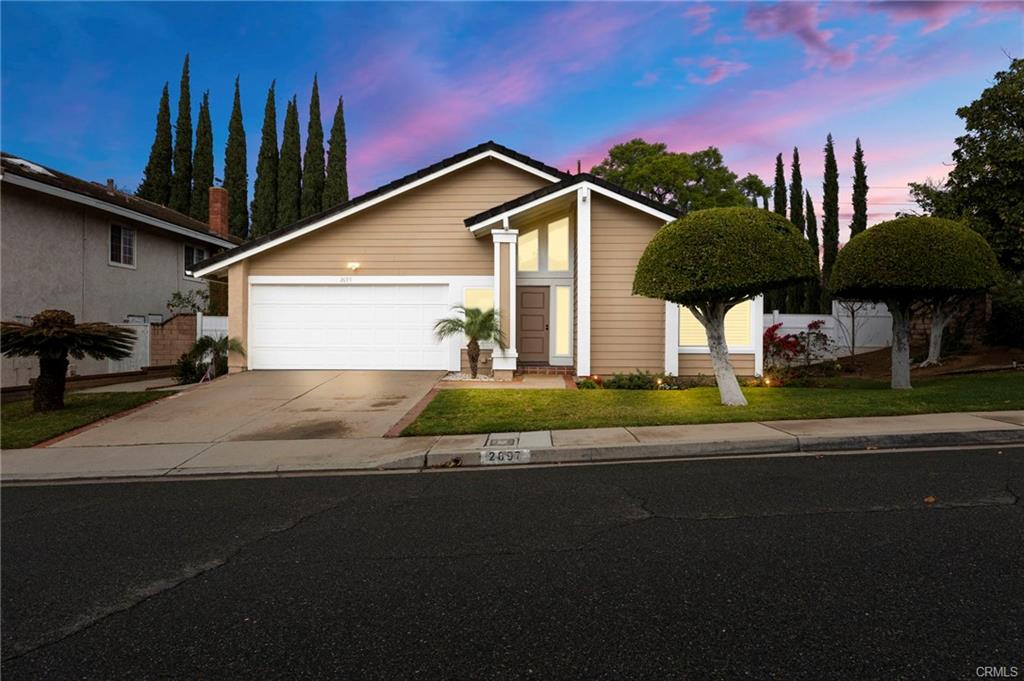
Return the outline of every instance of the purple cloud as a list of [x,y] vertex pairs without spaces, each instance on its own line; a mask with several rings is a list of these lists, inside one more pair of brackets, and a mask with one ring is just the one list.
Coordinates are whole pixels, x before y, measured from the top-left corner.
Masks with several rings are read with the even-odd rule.
[[976,8],[986,12],[1024,11],[1024,3],[1014,1],[974,2],[963,0],[885,0],[881,2],[874,2],[867,5],[872,10],[885,12],[894,20],[901,23],[920,21],[925,23],[920,33],[925,34],[941,29],[947,25],[957,16],[963,12]]
[[700,67],[707,71],[703,76],[694,75],[690,75],[688,79],[692,83],[708,85],[715,84],[726,78],[739,73],[749,68],[749,64],[742,62],[720,60],[714,57],[705,57],[700,62]]
[[704,4],[698,4],[690,7],[683,13],[684,17],[691,21],[690,35],[698,35],[703,33],[710,29],[712,24],[711,20],[714,10],[710,5]]
[[811,65],[825,65],[837,68],[846,68],[854,61],[852,48],[839,49],[830,43],[833,32],[819,27],[819,17],[817,5],[809,3],[784,2],[770,5],[757,5],[749,8],[744,21],[744,26],[760,38],[767,38],[786,35],[792,35],[802,44]]

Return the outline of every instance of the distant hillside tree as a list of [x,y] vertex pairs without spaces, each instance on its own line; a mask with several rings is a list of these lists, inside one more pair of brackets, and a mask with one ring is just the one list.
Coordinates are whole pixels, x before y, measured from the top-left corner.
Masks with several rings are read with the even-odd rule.
[[[822,233],[823,249],[822,274],[824,283],[830,281],[831,274],[838,252],[839,224],[839,188],[838,181],[839,177],[832,135],[828,133],[826,145],[824,149],[825,155],[823,190],[823,218]],[[821,305],[821,310],[831,310],[831,297],[826,286],[823,290]]]
[[276,121],[275,84],[273,82],[268,91],[265,107],[261,141],[257,163],[252,210],[252,237],[258,237],[270,232],[275,228],[277,220],[278,164],[279,163]]
[[208,221],[208,190],[214,183],[214,166],[212,125],[209,106],[209,91],[203,93],[203,97],[200,106],[196,130],[196,143],[193,159],[193,187],[190,205],[190,213],[193,218],[204,222]]
[[287,104],[278,169],[277,226],[284,226],[297,222],[301,213],[301,181],[302,177],[301,158],[301,147],[297,106],[297,100],[294,96]]
[[166,206],[170,201],[172,168],[172,136],[170,120],[168,86],[165,82],[160,100],[157,117],[155,136],[141,183],[136,192],[139,197]]
[[761,207],[768,210],[768,198],[771,193],[767,186],[759,176],[749,172],[745,177],[739,180],[737,184],[744,195],[749,199],[750,203],[753,207]]
[[325,165],[324,142],[317,77],[315,74],[313,83],[309,109],[309,118],[307,128],[307,141],[302,163],[301,217],[307,217],[322,211],[325,182]]
[[323,210],[349,201],[349,191],[347,167],[347,145],[343,98],[339,96],[330,135],[325,185],[323,196]]
[[857,137],[855,152],[853,157],[854,167],[854,177],[852,195],[853,216],[850,226],[851,238],[864,231],[867,227],[867,196],[869,187],[867,182],[866,167],[861,141]]
[[189,55],[186,54],[182,70],[178,106],[178,114],[175,127],[175,137],[173,159],[173,172],[171,185],[170,208],[188,215],[192,189],[192,130],[190,88]]
[[228,193],[229,211],[229,226],[231,234],[242,239],[249,238],[248,185],[247,150],[240,97],[239,77],[236,77],[232,112],[229,123],[225,154],[224,177],[224,186]]

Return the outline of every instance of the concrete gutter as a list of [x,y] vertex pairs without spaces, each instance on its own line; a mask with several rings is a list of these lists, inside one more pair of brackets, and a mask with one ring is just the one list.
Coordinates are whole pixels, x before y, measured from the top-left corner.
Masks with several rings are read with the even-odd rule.
[[212,476],[271,476],[383,471],[415,472],[430,469],[493,466],[482,462],[482,453],[492,450],[528,452],[528,463],[540,465],[789,454],[961,446],[998,445],[1024,445],[1024,411],[936,414],[906,416],[595,429],[400,438],[381,438],[150,444],[146,445],[58,447],[5,451],[0,454],[0,479],[3,483],[159,479],[193,479]]

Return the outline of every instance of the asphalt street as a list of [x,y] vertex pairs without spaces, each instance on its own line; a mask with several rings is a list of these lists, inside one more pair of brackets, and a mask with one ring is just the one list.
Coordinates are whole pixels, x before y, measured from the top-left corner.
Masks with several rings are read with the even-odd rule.
[[11,487],[2,489],[2,675],[7,679],[292,678],[387,679],[976,679],[984,667],[1024,668],[1024,448],[1015,448],[327,477]]

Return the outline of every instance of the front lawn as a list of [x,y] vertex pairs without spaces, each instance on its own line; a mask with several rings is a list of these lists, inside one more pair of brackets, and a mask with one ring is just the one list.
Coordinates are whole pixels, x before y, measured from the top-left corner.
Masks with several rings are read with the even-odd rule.
[[0,406],[0,449],[10,449],[30,447],[74,429],[166,396],[167,391],[142,391],[138,392],[74,393],[66,396],[64,410],[40,414],[32,412],[32,399],[15,401]]
[[883,382],[840,378],[830,387],[798,388],[743,388],[749,403],[747,407],[723,407],[716,387],[705,387],[676,391],[581,390],[491,390],[451,389],[440,391],[423,413],[403,431],[402,435],[423,435],[503,432],[623,426],[660,425],[911,414],[964,411],[1024,410],[1024,372],[980,374],[918,381],[912,391],[893,391]]

